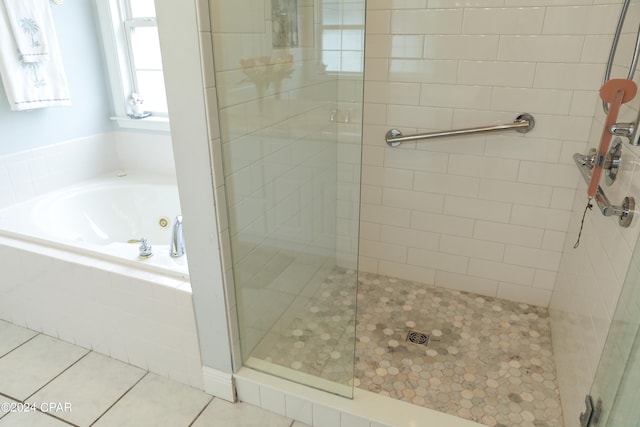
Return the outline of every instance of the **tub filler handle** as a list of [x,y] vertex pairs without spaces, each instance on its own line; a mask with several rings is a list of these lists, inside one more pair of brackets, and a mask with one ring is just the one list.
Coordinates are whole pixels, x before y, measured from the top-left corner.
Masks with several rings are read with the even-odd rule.
[[136,240],[129,241],[131,242],[129,243],[140,243],[139,250],[139,257],[144,259],[149,258],[154,255],[153,254],[153,249],[151,245],[146,238],[145,239],[144,237],[136,241]]

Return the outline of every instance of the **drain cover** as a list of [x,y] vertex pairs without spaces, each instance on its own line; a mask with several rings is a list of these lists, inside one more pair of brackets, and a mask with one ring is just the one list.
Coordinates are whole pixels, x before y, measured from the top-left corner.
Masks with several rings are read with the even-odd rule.
[[427,346],[429,342],[430,338],[431,337],[427,334],[420,332],[411,330],[407,335],[406,340],[407,341],[415,344]]

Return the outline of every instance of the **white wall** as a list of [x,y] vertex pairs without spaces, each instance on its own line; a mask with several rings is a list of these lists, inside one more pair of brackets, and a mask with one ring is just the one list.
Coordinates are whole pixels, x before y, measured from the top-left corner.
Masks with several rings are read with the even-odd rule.
[[[364,152],[361,243],[361,270],[368,271],[547,307],[553,290],[570,219],[575,189],[581,178],[570,156],[585,150],[610,41],[620,5],[558,0],[454,2],[421,0],[403,2],[369,1],[367,18]],[[387,130],[394,127],[408,133],[511,122],[522,111],[534,115],[537,127],[524,136],[516,132],[451,138],[431,142],[405,143],[399,148],[388,148],[383,139]]]

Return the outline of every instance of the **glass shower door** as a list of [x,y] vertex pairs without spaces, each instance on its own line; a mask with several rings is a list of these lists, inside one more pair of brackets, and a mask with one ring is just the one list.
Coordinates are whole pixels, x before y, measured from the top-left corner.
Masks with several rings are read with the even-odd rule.
[[363,74],[364,0],[252,0],[244,3],[233,0],[214,0],[211,4],[216,80],[219,107],[226,197],[240,341],[243,365],[348,397],[353,394],[359,215]]
[[605,427],[635,427],[640,425],[640,405],[638,405],[638,386],[640,380],[640,255],[640,241],[636,246],[614,315],[590,394],[594,410],[590,423],[586,423],[588,416],[586,412],[582,414],[582,425]]

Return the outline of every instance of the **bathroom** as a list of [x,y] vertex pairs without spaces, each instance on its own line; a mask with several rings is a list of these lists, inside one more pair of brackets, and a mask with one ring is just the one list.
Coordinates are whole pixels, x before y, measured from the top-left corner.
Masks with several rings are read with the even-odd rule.
[[[308,397],[329,418],[342,411],[385,424],[391,423],[373,410],[358,411],[366,398],[334,400],[243,368],[241,341],[246,338],[236,317],[239,305],[230,282],[246,277],[233,260],[237,254],[228,225],[238,220],[226,213],[225,189],[241,185],[225,176],[222,151],[242,133],[224,114],[243,113],[238,126],[253,132],[273,122],[286,122],[294,110],[301,128],[273,129],[303,139],[312,133],[339,134],[337,175],[341,190],[319,190],[334,200],[327,210],[340,210],[340,221],[325,228],[339,230],[340,265],[352,267],[359,243],[359,271],[440,286],[550,308],[555,358],[566,426],[576,422],[592,383],[626,275],[630,275],[638,224],[625,229],[594,209],[588,213],[580,245],[573,249],[586,201],[585,188],[571,156],[594,147],[602,128],[604,115],[598,109],[598,91],[622,2],[482,1],[449,3],[426,0],[402,2],[367,1],[364,85],[355,72],[327,82],[313,61],[295,63],[318,46],[321,35],[300,25],[292,77],[309,78],[324,90],[338,93],[337,102],[309,93],[322,106],[289,105],[279,111],[280,99],[271,91],[265,99],[268,116],[257,116],[256,86],[238,66],[241,59],[273,54],[256,41],[272,11],[260,1],[240,5],[221,1],[177,5],[156,1],[165,72],[173,146],[166,133],[114,130],[103,62],[94,45],[85,47],[82,62],[66,64],[75,104],[69,109],[12,113],[4,105],[0,111],[0,124],[16,142],[2,147],[4,169],[3,206],[33,195],[35,178],[24,173],[22,183],[7,171],[6,158],[45,142],[37,128],[55,129],[48,144],[109,133],[109,137],[92,139],[98,150],[84,155],[111,162],[102,169],[76,170],[85,161],[64,165],[67,155],[57,156],[54,165],[91,176],[118,170],[170,174],[174,160],[189,262],[189,284],[181,275],[161,275],[171,295],[152,294],[145,300],[166,298],[165,306],[180,305],[181,317],[172,324],[177,333],[166,339],[162,332],[146,339],[139,364],[231,400],[235,384],[239,399],[285,414],[292,394]],[[536,117],[535,129],[527,135],[508,133],[407,144],[391,150],[384,142],[385,133],[395,126],[408,133],[509,122],[525,111]],[[133,354],[134,335],[118,353],[116,342],[98,334],[100,314],[69,340],[117,356]],[[634,176],[635,149],[624,143],[622,172],[614,186],[603,188],[614,204],[637,194]],[[67,15],[79,5],[52,6],[55,18],[81,23],[90,35],[95,12],[88,5],[79,18]],[[637,4],[632,3],[619,51],[632,52],[635,26],[640,16]],[[316,1],[297,1],[298,22],[318,23]],[[144,320],[128,317],[145,334],[170,308]],[[362,194],[353,188],[359,178],[359,131],[363,121]],[[34,160],[30,167],[41,175],[45,160],[30,153],[18,161]],[[337,243],[324,239],[323,229],[309,238],[319,237],[318,253]],[[68,24],[58,26],[61,46],[73,35]],[[149,279],[147,272],[126,271],[144,288]],[[282,91],[298,91],[290,76],[281,79]],[[623,75],[630,59],[625,54],[613,75]],[[353,234],[360,196],[360,242]],[[362,12],[363,2],[344,2],[345,8]],[[58,337],[48,325],[28,325]],[[151,360],[159,347],[169,360]],[[242,82],[241,91],[227,91],[234,82]],[[359,20],[349,29],[362,31],[363,20]],[[624,119],[633,120],[635,112],[623,110]],[[187,288],[193,292],[194,321]],[[51,180],[43,176],[40,185],[50,185]],[[16,250],[3,250],[7,260]],[[188,332],[185,345],[178,332]],[[184,364],[186,372],[170,371]],[[240,165],[247,153],[238,151]],[[266,90],[275,91],[275,80]]]

